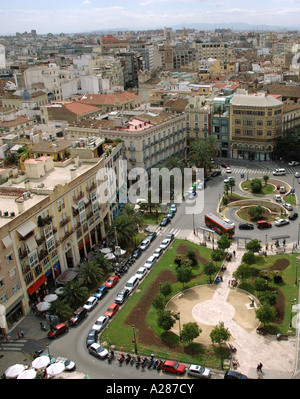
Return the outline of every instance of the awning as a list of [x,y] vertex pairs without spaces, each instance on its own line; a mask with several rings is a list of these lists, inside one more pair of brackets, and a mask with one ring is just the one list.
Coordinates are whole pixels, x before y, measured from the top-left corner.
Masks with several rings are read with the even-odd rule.
[[44,283],[47,279],[45,275],[44,275],[38,279],[33,285],[29,287],[27,291],[28,291],[29,295],[31,295]]
[[9,235],[5,237],[2,240],[2,242],[5,247],[5,248],[9,248],[13,244],[12,240]]
[[81,199],[83,200],[85,204],[88,204],[89,203],[89,199],[85,196]]
[[29,252],[30,253],[34,251],[38,246],[34,236],[31,236],[30,238],[25,241],[26,245],[28,246]]
[[64,284],[70,281],[74,280],[74,278],[78,275],[79,271],[78,270],[70,269],[66,269],[61,275],[56,278],[56,283],[59,284]]
[[80,209],[79,208],[77,204],[72,204],[72,207],[76,210]]
[[18,233],[24,237],[27,235],[37,227],[36,224],[31,221],[29,221],[23,225],[18,229],[17,230]]

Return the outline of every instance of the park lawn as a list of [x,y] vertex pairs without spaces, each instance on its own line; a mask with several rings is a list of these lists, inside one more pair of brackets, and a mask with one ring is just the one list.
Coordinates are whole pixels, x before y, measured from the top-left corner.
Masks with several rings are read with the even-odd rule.
[[284,196],[284,201],[291,204],[292,206],[296,206],[296,196],[292,194],[288,194]]
[[[109,345],[115,345],[116,350],[125,351],[133,351],[134,347],[133,341],[133,328],[125,324],[125,320],[134,308],[139,302],[159,273],[167,268],[175,271],[175,266],[174,259],[177,253],[178,246],[183,245],[188,247],[188,249],[196,249],[205,261],[209,261],[212,250],[198,245],[185,240],[174,240],[171,244],[169,248],[147,276],[141,283],[138,288],[111,322],[108,327],[101,336],[101,343],[105,342]],[[209,367],[220,367],[220,359],[215,355],[214,351],[211,347],[207,347],[197,344],[193,344],[193,357],[184,352],[177,352],[175,347],[183,346],[176,335],[168,332],[165,332],[157,326],[157,311],[152,305],[146,317],[147,324],[154,330],[157,335],[162,337],[174,347],[174,353],[170,348],[164,347],[159,347],[143,346],[142,342],[138,342],[138,347],[139,353],[148,354],[155,353],[155,356],[162,358],[175,358],[179,361],[188,363],[199,362]],[[184,289],[199,285],[208,283],[209,277],[203,273],[203,265],[198,262],[199,266],[193,268],[193,273],[194,277],[190,282],[185,284]],[[182,290],[182,283],[177,282],[172,285],[172,292],[167,299],[169,299]],[[221,261],[217,265],[221,268]]]
[[[245,207],[240,209],[237,211],[237,215],[242,219],[248,222],[252,222],[253,224],[252,218],[249,214],[248,211],[249,207]],[[269,211],[265,210],[263,214],[261,216],[261,220],[273,221],[277,219],[279,215],[276,216],[276,215],[270,213]]]
[[158,213],[157,217],[156,218],[156,213],[154,210],[152,213],[148,212],[144,213],[142,219],[144,224],[147,225],[152,225],[159,224],[161,221],[166,215],[165,213]]
[[[263,195],[269,195],[273,193],[275,189],[274,185],[270,184],[265,185],[264,181],[263,183],[262,181],[262,189],[260,193],[256,193],[254,194]],[[250,183],[251,185],[251,180],[248,180],[241,183],[241,185],[242,189],[246,190],[250,190],[251,192]]]

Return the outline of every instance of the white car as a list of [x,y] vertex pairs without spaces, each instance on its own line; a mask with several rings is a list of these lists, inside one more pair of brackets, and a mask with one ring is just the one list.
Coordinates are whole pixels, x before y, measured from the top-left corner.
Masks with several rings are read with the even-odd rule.
[[154,251],[153,256],[154,256],[158,259],[162,254],[163,253],[163,249],[159,247],[160,248],[158,248]]
[[147,239],[143,240],[140,246],[141,249],[143,250],[147,249],[150,244],[151,240],[150,242],[150,239]]
[[165,249],[168,247],[171,241],[171,240],[166,238],[166,239],[163,240],[160,245],[160,248]]
[[224,178],[224,183],[227,183],[231,180],[235,180],[234,177],[231,176],[229,177],[225,179]]
[[84,306],[84,307],[87,311],[91,311],[97,304],[98,302],[98,298],[97,298],[93,296],[89,298]]
[[281,195],[277,194],[273,196],[274,199],[279,202],[280,201],[282,200]]
[[296,178],[300,178],[300,173],[299,172],[295,172],[294,178],[295,177]]
[[231,173],[231,168],[230,167],[226,167],[226,173]]
[[274,224],[279,227],[284,225],[289,224],[289,220],[287,219],[280,219],[276,220]]
[[297,161],[291,161],[287,164],[290,166],[295,166],[299,165],[299,162]]
[[108,350],[104,348],[99,344],[97,343],[93,343],[93,344],[89,346],[88,350],[90,354],[94,355],[94,356],[102,359],[106,358],[108,354]]
[[223,219],[223,221],[231,225],[231,226],[235,226],[235,223],[233,222],[229,219]]
[[209,378],[211,377],[211,373],[210,370],[202,366],[193,364],[188,368],[187,373],[188,375],[193,376],[199,378],[205,378],[203,379]]
[[145,268],[150,269],[155,265],[156,261],[156,257],[152,256],[148,258],[144,265]]
[[66,358],[62,357],[57,357],[55,363],[63,363],[65,367],[65,370],[70,371],[74,371],[76,367],[76,363]]
[[109,321],[109,317],[103,315],[98,318],[92,328],[92,329],[97,331],[98,332],[99,332],[104,329],[104,328],[107,324]]
[[283,205],[287,210],[292,211],[293,209],[292,205],[288,203],[284,202],[286,203],[283,203]]
[[[171,203],[170,210],[173,211],[175,214],[177,211],[177,206],[174,202],[172,205]],[[300,175],[299,176],[300,178]]]
[[140,267],[137,271],[135,276],[140,280],[144,278],[147,273],[147,268],[143,267]]

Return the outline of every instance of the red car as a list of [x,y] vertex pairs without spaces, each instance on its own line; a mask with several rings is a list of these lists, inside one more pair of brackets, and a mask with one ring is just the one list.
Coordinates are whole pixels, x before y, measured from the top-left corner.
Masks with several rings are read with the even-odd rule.
[[221,162],[221,166],[225,168],[229,167],[231,166],[223,162],[222,164]]
[[117,311],[119,309],[119,305],[115,303],[112,303],[107,310],[104,315],[105,316],[107,316],[111,318]]
[[105,286],[109,288],[111,288],[116,284],[119,279],[119,276],[118,275],[114,275],[112,276],[106,281]]
[[162,366],[162,368],[161,368],[163,371],[172,373],[177,374],[184,374],[186,369],[184,365],[173,361],[166,360]]
[[63,323],[59,323],[61,324],[56,325],[52,330],[48,332],[48,337],[51,338],[55,338],[63,333],[68,331],[68,327],[67,324]]

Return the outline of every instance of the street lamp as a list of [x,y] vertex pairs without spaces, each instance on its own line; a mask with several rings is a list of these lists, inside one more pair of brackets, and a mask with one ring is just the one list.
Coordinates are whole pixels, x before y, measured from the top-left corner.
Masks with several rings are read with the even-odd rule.
[[51,363],[51,357],[50,352],[49,345],[47,342],[46,345],[49,357],[50,361],[50,365]]
[[195,236],[195,227],[194,218],[194,214],[192,214],[193,218],[193,232]]
[[181,341],[181,329],[180,316],[180,312],[178,312],[177,315],[178,315],[179,327],[179,338]]
[[136,326],[132,325],[133,333],[133,341],[135,349],[135,354],[139,353],[138,352],[137,344],[136,342],[135,327]]
[[266,233],[265,238],[265,245],[267,251],[267,239],[268,235]]

